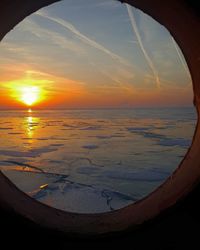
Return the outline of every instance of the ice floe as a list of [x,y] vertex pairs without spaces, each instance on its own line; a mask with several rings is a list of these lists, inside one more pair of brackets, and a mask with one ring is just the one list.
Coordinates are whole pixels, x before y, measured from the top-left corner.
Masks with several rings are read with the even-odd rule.
[[99,146],[94,144],[85,144],[87,145],[83,145],[82,148],[88,149],[91,150],[99,148]]

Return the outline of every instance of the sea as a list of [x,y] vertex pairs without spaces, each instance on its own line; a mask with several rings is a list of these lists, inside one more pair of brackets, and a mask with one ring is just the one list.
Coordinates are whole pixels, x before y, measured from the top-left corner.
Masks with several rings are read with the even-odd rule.
[[78,213],[101,213],[119,209],[129,205],[145,197],[162,184],[173,172],[183,159],[191,144],[196,124],[197,115],[193,107],[173,107],[169,108],[148,108],[72,110],[0,110],[0,170],[20,189],[28,195],[40,202],[52,207],[66,211]]

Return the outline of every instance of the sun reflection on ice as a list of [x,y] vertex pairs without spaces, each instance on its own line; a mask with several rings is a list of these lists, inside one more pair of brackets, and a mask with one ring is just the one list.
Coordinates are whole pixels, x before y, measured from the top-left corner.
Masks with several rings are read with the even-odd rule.
[[36,129],[39,121],[39,118],[35,117],[33,117],[33,113],[32,109],[28,109],[28,113],[26,117],[25,118],[25,124],[24,122],[25,129],[25,133],[27,137],[29,145],[33,143],[34,135]]
[[28,137],[32,139],[34,130],[33,129],[32,125],[33,121],[33,117],[32,116],[28,116],[30,117],[27,117],[27,131]]

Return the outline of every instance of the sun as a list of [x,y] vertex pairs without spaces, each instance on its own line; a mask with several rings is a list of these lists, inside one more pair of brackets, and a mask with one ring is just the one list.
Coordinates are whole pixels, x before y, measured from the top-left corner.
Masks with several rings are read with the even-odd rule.
[[28,106],[32,106],[38,102],[40,98],[40,88],[35,86],[27,86],[29,87],[25,87],[21,88],[21,95],[20,99],[24,104]]
[[49,100],[49,96],[51,96],[48,89],[54,82],[55,81],[51,80],[42,78],[40,73],[37,77],[32,77],[29,71],[29,74],[26,73],[24,77],[5,82],[3,86],[8,89],[8,93],[10,100],[10,102],[13,102],[16,106],[17,107],[23,108],[25,106],[29,108],[35,107],[39,107],[43,102],[47,103]]

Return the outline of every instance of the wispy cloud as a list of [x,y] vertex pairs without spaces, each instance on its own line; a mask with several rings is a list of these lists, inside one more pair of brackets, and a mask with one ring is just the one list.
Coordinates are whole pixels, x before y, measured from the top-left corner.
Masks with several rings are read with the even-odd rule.
[[87,36],[81,32],[73,25],[69,22],[62,19],[53,17],[47,14],[49,13],[42,11],[37,11],[36,14],[43,17],[55,22],[56,23],[62,26],[73,33],[77,38],[86,44],[96,49],[97,49],[111,57],[112,59],[116,60],[122,64],[126,66],[131,66],[125,59],[118,55],[114,53],[99,43],[92,39]]
[[133,30],[133,31],[136,35],[139,45],[141,49],[148,64],[152,71],[155,78],[156,84],[159,89],[160,87],[160,80],[158,74],[158,73],[153,62],[147,52],[144,46],[138,29],[135,19],[132,9],[132,7],[130,5],[126,4],[127,9],[130,20]]
[[109,0],[110,1],[107,0],[105,1],[103,1],[96,3],[95,4],[96,7],[101,7],[110,8],[114,8],[121,7],[120,3],[118,1],[112,0],[113,1]]
[[191,77],[189,71],[185,62],[182,56],[176,43],[173,37],[171,37],[173,43],[176,51],[180,60],[181,63],[185,72],[189,79],[191,79]]
[[37,23],[32,20],[29,19],[21,25],[21,29],[29,32],[40,38],[44,38],[56,45],[64,49],[70,50],[75,53],[80,54],[85,53],[84,49],[78,44],[74,41],[72,41],[68,38],[62,34],[59,33],[51,30],[49,29],[43,28],[37,24]]

